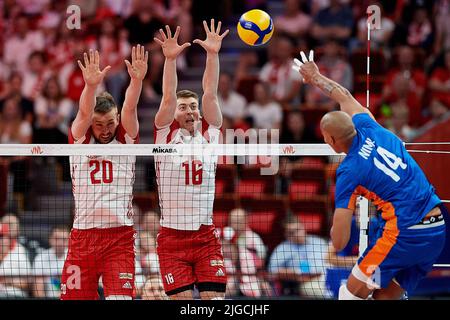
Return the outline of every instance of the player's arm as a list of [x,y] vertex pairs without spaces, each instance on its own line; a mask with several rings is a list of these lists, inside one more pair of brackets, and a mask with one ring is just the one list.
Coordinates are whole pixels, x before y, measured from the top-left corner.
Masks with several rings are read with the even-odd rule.
[[367,113],[374,119],[375,119],[369,110],[361,105],[351,94],[347,89],[334,81],[320,74],[319,70],[313,59],[313,51],[311,50],[309,54],[309,60],[306,56],[304,52],[300,52],[303,63],[297,59],[293,59],[295,64],[293,67],[295,70],[299,71],[303,78],[305,83],[308,83],[317,87],[326,95],[338,103],[339,103],[341,110],[352,116],[359,113]]
[[203,47],[207,53],[206,64],[202,82],[204,94],[203,92],[202,103],[203,115],[208,124],[218,127],[222,126],[222,115],[218,100],[218,93],[217,95],[220,68],[219,61],[219,53],[223,38],[228,34],[229,30],[227,30],[220,36],[221,25],[221,21],[219,21],[216,30],[214,19],[211,19],[211,25],[209,29],[206,21],[203,21],[204,28],[206,33],[206,38],[204,41],[197,39],[193,41]]
[[328,250],[325,256],[325,261],[329,264],[338,267],[344,267],[349,268],[351,267],[357,262],[358,258],[357,256],[339,256],[337,253],[339,252],[335,249],[333,244],[329,244]]
[[163,53],[165,57],[165,60],[163,72],[163,77],[162,92],[163,94],[159,109],[155,117],[155,123],[156,127],[161,128],[168,126],[173,122],[176,108],[176,103],[177,99],[176,97],[177,83],[176,58],[186,47],[190,46],[190,43],[185,43],[180,46],[177,42],[180,31],[180,27],[178,26],[173,37],[170,28],[166,26],[167,35],[160,29],[162,40],[155,37],[154,39],[162,48]]
[[353,210],[344,208],[336,208],[334,214],[333,219],[333,223],[330,234],[332,243],[336,251],[340,251],[345,248],[350,238]]
[[121,123],[128,135],[134,138],[138,135],[139,125],[137,111],[137,106],[141,93],[143,80],[147,72],[148,66],[148,51],[145,51],[144,46],[136,45],[138,46],[132,48],[131,64],[127,59],[125,61],[131,80],[125,94],[125,98],[121,114]]
[[98,51],[90,50],[89,55],[84,52],[84,61],[85,65],[83,66],[82,62],[78,60],[78,64],[82,72],[85,83],[84,88],[80,97],[79,108],[75,119],[73,122],[71,129],[74,140],[80,140],[86,133],[91,124],[91,120],[96,102],[96,98],[95,96],[98,85],[102,82],[106,74],[111,67],[107,66],[101,72],[99,67],[100,63],[99,60],[100,60]]

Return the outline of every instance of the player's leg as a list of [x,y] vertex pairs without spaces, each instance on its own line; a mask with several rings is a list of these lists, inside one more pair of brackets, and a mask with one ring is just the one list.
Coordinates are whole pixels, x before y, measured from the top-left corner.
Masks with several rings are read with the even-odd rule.
[[405,291],[395,279],[393,279],[387,288],[382,288],[374,291],[372,297],[373,299],[378,300],[400,300],[403,295]]
[[68,253],[63,269],[61,280],[61,300],[96,300],[99,298],[98,291],[98,283],[99,279],[98,268],[99,263],[96,253],[92,254],[92,250],[91,245],[94,235],[88,231],[75,229],[71,231],[69,242]]
[[196,280],[193,273],[191,262],[192,252],[191,237],[193,232],[188,232],[161,227],[160,231],[157,237],[157,250],[160,267],[160,272],[165,292],[168,297],[172,300],[189,300],[193,299],[193,291]]
[[103,262],[101,271],[104,290],[105,299],[110,300],[130,300],[134,298],[135,288],[135,256],[134,245],[136,233],[132,227],[120,227],[105,230],[102,232],[103,254]]
[[225,295],[227,279],[226,271],[224,265],[224,260],[219,239],[219,234],[213,226],[202,226],[198,232],[196,239],[198,242],[196,247],[199,248],[194,253],[194,272],[197,279],[197,286],[202,300],[224,299]]

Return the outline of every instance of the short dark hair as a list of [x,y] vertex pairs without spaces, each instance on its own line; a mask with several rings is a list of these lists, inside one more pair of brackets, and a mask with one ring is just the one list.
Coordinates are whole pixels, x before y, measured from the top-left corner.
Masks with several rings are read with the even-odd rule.
[[182,91],[178,91],[176,95],[177,97],[177,99],[182,98],[194,98],[198,101],[199,101],[199,97],[198,96],[195,92],[188,90],[180,90]]
[[96,97],[96,104],[94,110],[95,113],[105,114],[109,112],[115,108],[117,109],[117,106],[112,95],[106,92],[102,93]]

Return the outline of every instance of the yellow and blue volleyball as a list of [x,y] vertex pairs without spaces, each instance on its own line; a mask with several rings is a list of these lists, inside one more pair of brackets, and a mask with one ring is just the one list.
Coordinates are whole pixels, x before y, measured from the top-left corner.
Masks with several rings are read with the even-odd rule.
[[268,42],[271,38],[273,34],[274,30],[273,22],[269,14],[262,10],[256,9],[248,11],[241,16],[237,26],[238,35],[242,41],[249,45],[254,46],[262,45]]

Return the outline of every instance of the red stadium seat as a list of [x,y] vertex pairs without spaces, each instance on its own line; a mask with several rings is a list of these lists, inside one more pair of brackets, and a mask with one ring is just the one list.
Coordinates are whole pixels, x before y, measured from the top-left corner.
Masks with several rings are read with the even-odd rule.
[[241,200],[241,207],[247,211],[249,215],[249,222],[252,229],[259,234],[266,245],[267,245],[269,252],[275,248],[284,239],[283,222],[286,216],[287,209],[285,197],[263,196],[259,199],[249,199]]
[[227,226],[228,226],[229,214],[230,211],[215,211],[213,214],[213,222],[215,226],[216,227],[222,229]]
[[262,236],[267,237],[271,235],[274,229],[274,224],[278,214],[274,211],[261,211],[259,212],[252,212],[248,217],[248,222],[251,229]]
[[295,215],[299,217],[305,228],[308,233],[321,235],[324,228],[325,227],[324,222],[325,224],[325,217],[323,214],[317,213],[310,213],[296,212]]
[[318,195],[320,190],[320,183],[319,183],[315,181],[295,181],[290,184],[289,189],[289,195],[290,199],[298,199],[310,197],[312,195]]
[[323,167],[315,167],[305,166],[301,166],[293,169],[291,175],[292,183],[295,183],[299,182],[311,184],[316,184],[318,189],[314,194],[324,194],[325,190],[326,180],[326,169]]
[[256,198],[261,197],[262,194],[264,194],[266,187],[266,182],[258,180],[245,180],[239,182],[236,187],[236,192],[240,198]]
[[308,199],[304,199],[290,200],[289,205],[291,211],[294,215],[298,215],[306,220],[303,220],[309,224],[304,226],[312,233],[319,235],[327,235],[327,215],[328,211],[327,196],[314,196]]
[[222,180],[216,180],[215,183],[215,194],[216,196],[221,195],[224,193],[225,189],[226,181]]

